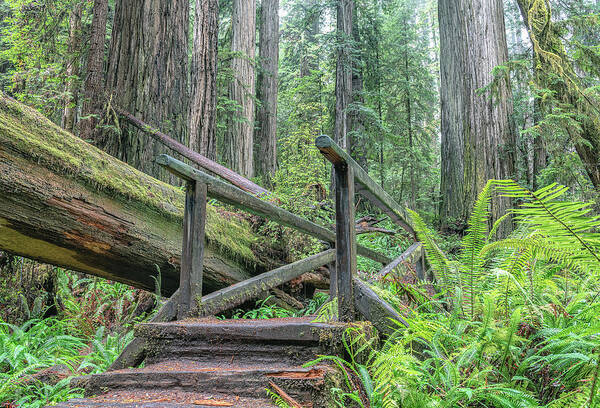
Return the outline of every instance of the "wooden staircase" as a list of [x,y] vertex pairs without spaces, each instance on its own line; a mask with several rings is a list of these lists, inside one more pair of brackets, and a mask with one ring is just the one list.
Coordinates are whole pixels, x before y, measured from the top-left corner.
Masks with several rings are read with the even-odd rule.
[[332,366],[321,364],[309,367],[302,366],[320,355],[343,355],[342,334],[349,325],[341,323],[313,323],[309,317],[262,320],[239,320],[191,319],[166,323],[146,323],[136,327],[136,336],[146,342],[146,359],[144,368],[118,370],[74,379],[72,385],[84,388],[87,399],[75,399],[57,406],[62,407],[194,407],[275,407],[268,397],[266,389],[290,397],[302,407],[331,407],[330,390],[332,386],[340,386],[342,377]]
[[[416,240],[415,232],[407,221],[403,210],[347,153],[325,135],[316,139],[316,146],[333,165],[336,179],[336,215],[335,232],[289,212],[260,197],[256,197],[166,155],[159,156],[156,161],[187,184],[179,288],[163,306],[150,322],[136,327],[136,337],[126,348],[108,372],[76,379],[74,385],[84,388],[88,398],[68,401],[58,407],[275,407],[267,397],[267,388],[273,390],[294,408],[323,408],[334,406],[329,396],[332,387],[342,388],[342,375],[328,365],[302,366],[320,355],[344,356],[341,338],[345,330],[360,315],[371,323],[363,323],[366,336],[372,333],[371,324],[384,334],[390,334],[400,325],[407,326],[400,315],[357,276],[356,255],[364,256],[385,265],[378,275],[380,279],[405,264],[423,275],[425,263],[421,245],[416,243],[395,260],[357,243],[354,222],[355,191],[366,197]],[[207,198],[212,198],[291,228],[335,246],[301,260],[264,273],[209,294],[202,290]],[[212,318],[189,319],[190,316],[214,316],[236,307],[323,265],[330,265],[330,293],[337,298],[337,316],[340,323],[314,323],[311,318],[294,318],[263,320],[219,320]],[[138,366],[145,360],[144,368],[121,368]]]

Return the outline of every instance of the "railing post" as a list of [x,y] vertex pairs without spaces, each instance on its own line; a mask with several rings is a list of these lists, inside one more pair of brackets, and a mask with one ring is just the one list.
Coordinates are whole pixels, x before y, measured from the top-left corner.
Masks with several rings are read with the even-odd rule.
[[337,285],[336,289],[337,293],[339,318],[341,322],[349,322],[355,320],[353,285],[353,277],[356,273],[357,263],[356,257],[357,253],[356,238],[354,220],[354,179],[352,167],[345,162],[341,162],[334,165],[335,182],[336,208],[336,260],[335,264]]
[[186,196],[183,229],[184,227],[180,277],[180,299],[177,316],[178,319],[182,319],[190,315],[197,307],[197,298],[202,296],[202,278],[205,226],[207,191],[207,184],[192,180],[186,182]]

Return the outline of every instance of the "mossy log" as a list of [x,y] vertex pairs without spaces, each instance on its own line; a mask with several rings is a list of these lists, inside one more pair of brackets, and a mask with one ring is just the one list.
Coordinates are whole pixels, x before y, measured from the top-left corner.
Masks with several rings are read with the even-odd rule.
[[[184,197],[183,191],[144,174],[58,127],[34,110],[0,94],[0,249],[43,262],[129,284],[139,288],[154,290],[156,277],[160,274],[163,295],[170,295],[178,288]],[[208,211],[204,268],[205,293],[248,278],[265,270],[250,248],[258,238],[247,223],[234,217],[223,217],[210,205]]]

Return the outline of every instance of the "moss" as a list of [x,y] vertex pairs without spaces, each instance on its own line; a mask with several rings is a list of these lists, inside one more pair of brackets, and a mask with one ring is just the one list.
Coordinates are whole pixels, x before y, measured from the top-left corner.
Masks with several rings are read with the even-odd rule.
[[218,249],[225,255],[229,255],[234,256],[247,264],[256,264],[258,260],[252,250],[252,246],[257,240],[256,235],[252,232],[251,227],[247,221],[233,217],[227,218],[218,214],[216,210],[213,206],[207,205],[207,212],[206,235],[208,240],[217,246]]
[[[144,207],[150,210],[149,216],[154,223],[165,217],[172,222],[182,222],[184,203],[184,194],[180,189],[157,180],[124,163],[57,126],[35,110],[11,99],[0,93],[0,145],[8,151],[26,158],[43,166],[58,174],[73,178],[92,188],[124,201],[133,206]],[[208,206],[206,232],[207,240],[216,245],[223,254],[246,265],[256,265],[257,259],[252,251],[251,246],[256,239],[248,223],[232,217],[228,219],[222,216],[211,206]]]

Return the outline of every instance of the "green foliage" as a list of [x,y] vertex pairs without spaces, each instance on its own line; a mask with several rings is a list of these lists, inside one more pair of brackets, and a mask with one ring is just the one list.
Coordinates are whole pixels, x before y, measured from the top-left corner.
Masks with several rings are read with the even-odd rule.
[[[0,64],[7,68],[1,71],[1,80],[4,90],[9,90],[18,99],[39,109],[48,116],[52,117],[63,107],[66,97],[65,84],[70,79],[67,75],[66,68],[70,60],[81,59],[80,50],[73,53],[68,52],[69,16],[75,5],[75,0],[62,0],[58,1],[4,0],[2,6],[5,10],[2,17],[4,18],[1,35],[2,41],[0,48]],[[89,13],[89,9],[84,7],[84,19]]]
[[[348,361],[334,357],[323,357],[317,361],[331,360],[346,373],[346,390],[334,390],[339,401],[367,406],[359,397],[367,394],[370,407],[434,408],[475,407],[595,407],[598,403],[600,332],[597,265],[598,241],[598,217],[592,215],[589,203],[562,201],[567,193],[565,186],[554,185],[532,192],[509,180],[491,180],[481,194],[475,204],[457,260],[448,257],[437,244],[438,237],[415,211],[411,213],[415,228],[425,246],[440,292],[433,297],[423,295],[410,297],[410,302],[405,301],[406,288],[402,282],[380,283],[374,289],[401,312],[410,327],[397,330],[380,349],[366,345],[370,358],[359,362],[347,343]],[[519,206],[510,212],[518,228],[508,240],[492,241],[497,224],[489,227],[488,212],[493,191],[519,201]],[[351,382],[357,379],[362,385],[363,393]],[[418,293],[417,285],[413,285],[411,293]]]
[[[0,402],[13,403],[18,406],[39,407],[73,398],[82,396],[81,390],[69,388],[70,376],[82,373],[98,373],[106,370],[133,336],[132,331],[125,336],[114,334],[104,337],[104,328],[100,327],[93,338],[89,339],[79,333],[74,332],[69,321],[50,318],[44,320],[32,319],[20,326],[13,325],[0,321]],[[55,383],[45,383],[39,372],[49,368],[60,369],[62,366],[71,375]],[[87,355],[81,352],[89,348]]]
[[329,299],[329,295],[325,293],[317,292],[312,299],[308,301],[304,309],[296,311],[287,309],[277,305],[275,303],[267,304],[272,298],[272,296],[256,301],[256,308],[247,311],[241,310],[236,311],[231,318],[236,319],[265,319],[289,317],[297,317],[314,315]]

